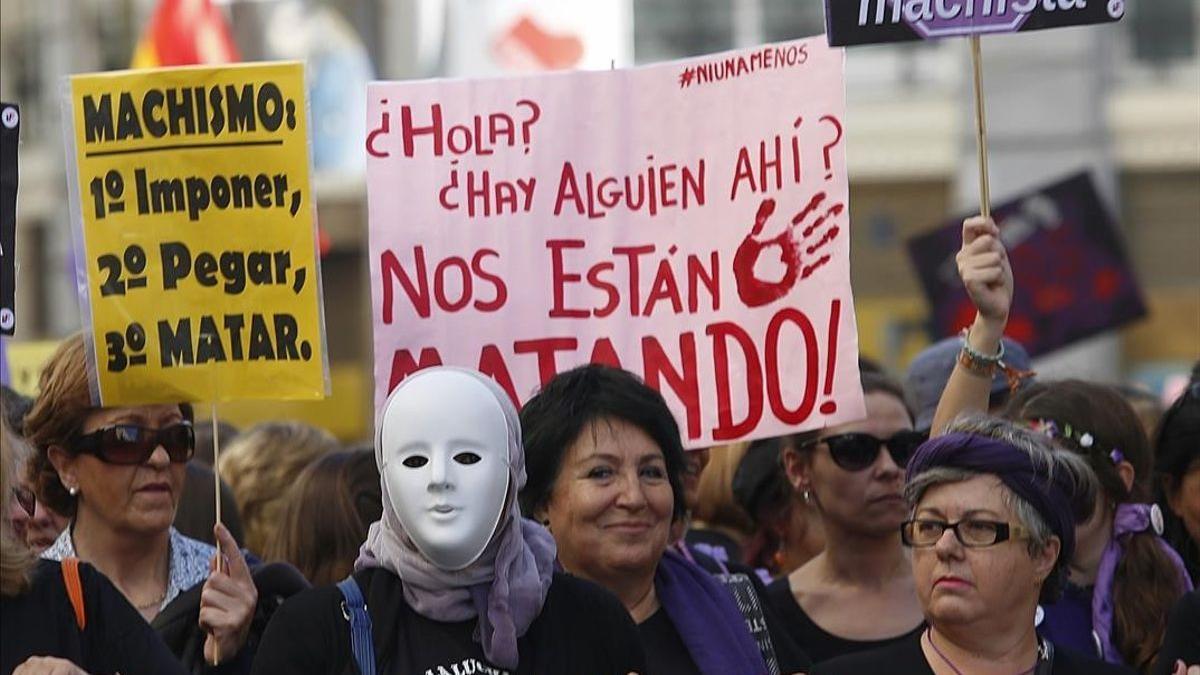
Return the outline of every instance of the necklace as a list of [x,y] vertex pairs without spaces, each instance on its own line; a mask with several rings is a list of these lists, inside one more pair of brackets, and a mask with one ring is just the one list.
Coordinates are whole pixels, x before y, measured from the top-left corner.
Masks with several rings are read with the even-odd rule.
[[[924,634],[925,639],[933,650],[950,669],[957,675],[964,675],[962,671],[942,652],[932,640],[931,629],[927,628]],[[1036,656],[1034,665],[1027,669],[1016,674],[1018,675],[1028,675],[1035,670],[1037,663],[1037,658]]]
[[139,610],[145,610],[160,605],[165,598],[167,591],[165,590],[156,598],[143,604],[134,604],[135,608]]

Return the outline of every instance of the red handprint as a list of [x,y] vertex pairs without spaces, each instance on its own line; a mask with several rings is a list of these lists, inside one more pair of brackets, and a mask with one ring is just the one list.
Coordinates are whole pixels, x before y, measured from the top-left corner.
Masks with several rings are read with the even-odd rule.
[[[803,255],[812,256],[835,239],[842,230],[837,224],[827,224],[828,220],[841,215],[845,209],[844,204],[836,203],[820,212],[820,209],[828,196],[822,191],[815,195],[802,210],[793,217],[790,225],[775,237],[761,241],[757,239],[775,208],[775,199],[765,198],[759,206],[753,227],[735,252],[733,264],[733,271],[739,297],[748,307],[759,307],[770,303],[788,294],[799,279],[807,278],[831,259],[830,254],[822,254],[813,263],[803,264],[801,246],[817,237],[815,241],[803,248]],[[780,281],[766,281],[755,276],[754,268],[764,249],[779,246],[785,271]],[[820,214],[800,231],[799,241],[793,235],[794,231],[813,214]]]

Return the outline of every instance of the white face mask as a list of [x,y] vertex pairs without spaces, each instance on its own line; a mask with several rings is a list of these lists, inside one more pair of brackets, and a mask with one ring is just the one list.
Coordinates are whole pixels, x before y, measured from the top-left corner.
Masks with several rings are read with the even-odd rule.
[[448,570],[463,569],[480,557],[498,527],[506,499],[509,479],[508,456],[508,432],[502,409],[489,388],[469,375],[452,370],[425,372],[402,384],[386,402],[382,415],[380,441],[381,468],[395,514],[420,552],[437,567]]

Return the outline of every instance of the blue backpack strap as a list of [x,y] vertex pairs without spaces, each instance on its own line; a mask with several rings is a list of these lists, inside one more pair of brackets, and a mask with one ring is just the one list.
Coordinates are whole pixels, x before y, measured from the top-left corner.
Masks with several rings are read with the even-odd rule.
[[360,587],[352,575],[336,584],[344,599],[341,605],[343,615],[350,625],[352,651],[360,675],[376,675],[375,655],[372,637],[372,623]]

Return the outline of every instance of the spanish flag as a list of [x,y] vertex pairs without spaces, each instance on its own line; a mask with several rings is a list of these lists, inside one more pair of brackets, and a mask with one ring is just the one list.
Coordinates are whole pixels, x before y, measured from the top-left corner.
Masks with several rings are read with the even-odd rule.
[[220,10],[212,5],[211,0],[160,0],[135,50],[131,66],[136,69],[166,66],[228,63],[239,61],[239,55],[232,38],[230,28]]

